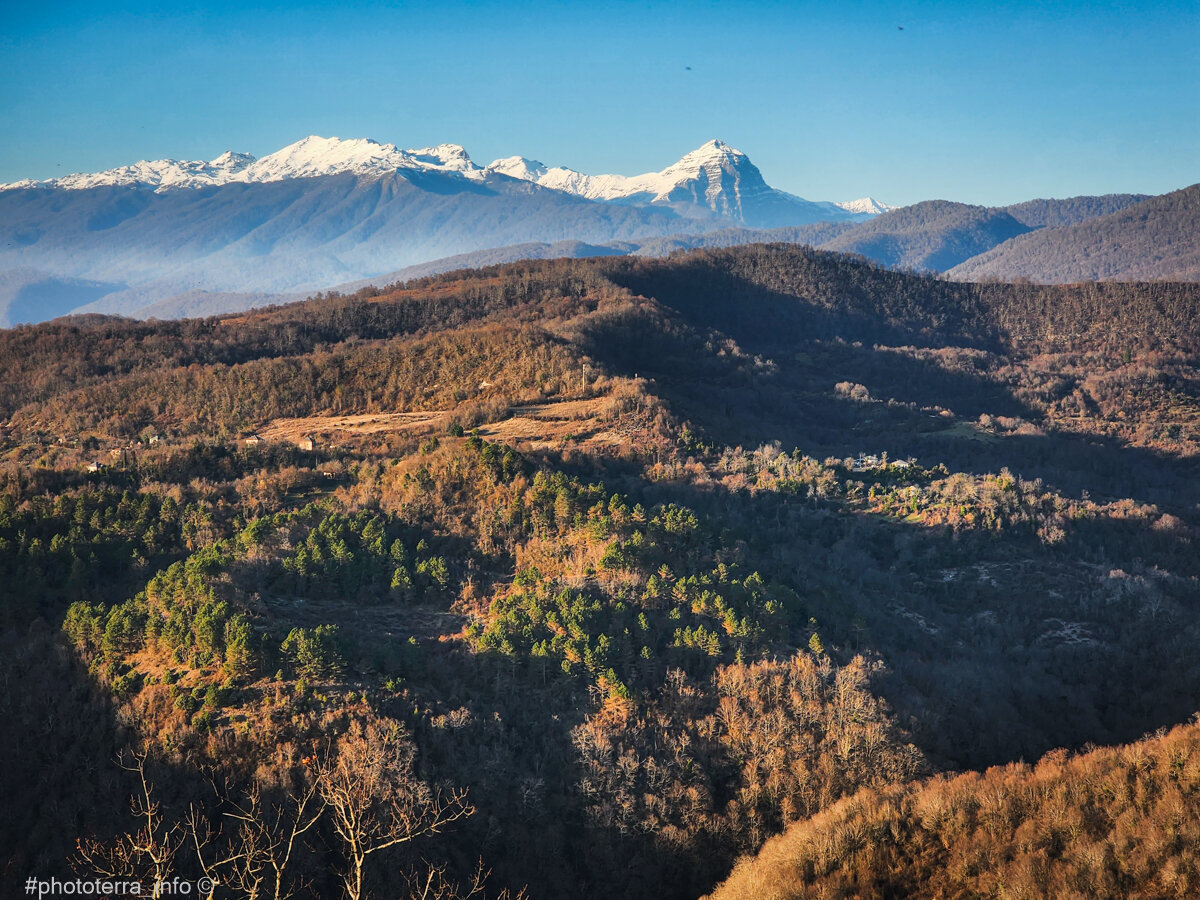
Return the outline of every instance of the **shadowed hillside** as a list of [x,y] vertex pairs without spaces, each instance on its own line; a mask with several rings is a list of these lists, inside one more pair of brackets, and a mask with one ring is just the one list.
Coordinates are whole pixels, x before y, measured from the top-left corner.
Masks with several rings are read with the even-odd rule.
[[861,254],[887,266],[905,269],[944,271],[1013,237],[1028,231],[1029,227],[1002,210],[937,200],[924,202],[887,212],[823,244],[824,249]]
[[[21,655],[8,666],[4,702],[22,721],[37,717],[22,697],[67,704],[105,738],[100,760],[72,750],[102,788],[73,796],[67,772],[41,780],[52,801],[23,807],[6,865],[95,873],[118,858],[138,878],[154,867],[134,821],[116,814],[141,779],[107,760],[124,747],[144,754],[161,806],[152,830],[181,878],[251,858],[236,813],[262,838],[302,826],[280,881],[301,896],[353,896],[354,873],[375,894],[499,895],[696,898],[793,822],[814,830],[881,797],[918,797],[925,777],[1037,758],[1056,747],[1121,744],[1196,712],[1200,418],[1195,284],[972,285],[893,271],[844,255],[777,243],[642,259],[534,260],[440,275],[238,315],[164,323],[85,316],[0,333],[0,577],[12,587],[0,610],[6,641],[34,633],[55,666]],[[352,802],[393,844],[361,857],[336,817],[346,781],[367,786]],[[902,829],[882,874],[858,861],[863,877],[908,879]],[[27,796],[28,767],[5,774],[5,796]],[[1146,865],[1121,876],[1129,889],[1157,884]],[[919,879],[961,850],[947,846],[910,876]],[[1151,859],[1183,868],[1184,849],[1167,847]],[[45,733],[75,747],[74,727],[60,722]]]
[[991,278],[1026,278],[1046,284],[1106,279],[1133,280],[1200,280],[1200,251],[1195,240],[1200,209],[1200,184],[1182,190],[1147,199],[1105,216],[1024,235],[994,248],[948,271],[952,277],[968,280]]

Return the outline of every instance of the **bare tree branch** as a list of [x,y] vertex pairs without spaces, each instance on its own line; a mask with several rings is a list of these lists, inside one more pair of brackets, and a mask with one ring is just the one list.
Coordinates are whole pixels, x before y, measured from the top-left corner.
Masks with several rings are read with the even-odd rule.
[[388,728],[372,721],[365,726],[356,722],[337,744],[337,753],[317,765],[317,786],[330,815],[331,825],[341,843],[347,865],[340,874],[347,898],[354,900],[364,897],[364,869],[367,858],[374,853],[438,832],[475,812],[464,789],[432,789],[413,774],[414,746],[397,723]]

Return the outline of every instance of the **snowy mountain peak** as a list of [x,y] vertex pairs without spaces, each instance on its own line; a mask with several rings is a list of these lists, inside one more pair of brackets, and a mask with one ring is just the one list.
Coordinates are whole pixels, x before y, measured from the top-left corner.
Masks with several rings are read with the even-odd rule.
[[484,171],[472,162],[464,148],[456,144],[445,144],[417,150],[401,150],[394,145],[369,139],[346,139],[311,135],[260,159],[249,154],[227,151],[210,162],[165,160],[144,161],[98,173],[73,175],[41,182],[28,180],[0,186],[0,189],[40,187],[82,189],[111,185],[150,188],[159,191],[181,188],[193,188],[239,182],[268,182],[342,174],[375,177],[408,171],[429,171],[481,180]]
[[327,138],[311,135],[258,160],[249,167],[244,181],[275,181],[293,178],[305,178],[352,172],[360,174],[382,174],[397,169],[403,161],[403,154],[393,144],[384,144],[368,139],[353,139],[345,140],[335,137]]
[[741,198],[744,193],[770,190],[758,170],[745,154],[715,138],[682,157],[678,162],[659,173],[659,200],[682,199],[702,203],[720,214],[741,218]]
[[457,144],[447,143],[431,147],[406,151],[407,155],[423,166],[442,170],[458,172],[472,177],[482,171],[471,159],[463,146]]
[[853,214],[872,216],[878,215],[896,208],[890,205],[882,203],[870,197],[865,197],[860,199],[850,201],[838,202],[835,205]]
[[260,160],[249,168],[245,181],[271,181],[347,173],[363,176],[380,176],[396,172],[413,171],[430,171],[460,175],[476,180],[482,178],[482,170],[474,164],[463,147],[456,144],[445,144],[413,150],[400,150],[393,144],[387,144],[368,139],[346,139],[310,136]]
[[713,139],[682,157],[672,168],[680,167],[686,164],[701,165],[707,162],[739,161],[747,159],[746,154],[718,139]]
[[257,160],[253,155],[245,153],[238,153],[231,150],[227,150],[214,160],[210,161],[209,165],[215,169],[235,170],[239,171]]
[[424,157],[444,163],[453,160],[470,160],[469,155],[463,146],[452,143],[444,143],[436,146],[406,151],[411,155],[418,157]]
[[550,170],[540,161],[528,159],[520,156],[512,156],[493,161],[484,170],[486,174],[495,173],[526,181],[536,182]]
[[[565,167],[546,168],[543,164],[517,156],[498,160],[490,164],[484,172],[495,172],[535,183],[543,187],[574,194],[590,199],[611,201],[635,198],[653,202],[668,202],[679,197],[670,196],[686,185],[703,180],[699,193],[720,192],[721,172],[732,173],[743,170],[761,182],[761,176],[743,153],[719,140],[711,140],[663,170],[634,176],[615,175],[587,175]],[[715,211],[725,212],[713,203],[706,203]]]
[[615,175],[589,175],[564,167],[549,168],[539,162],[516,156],[495,160],[484,169],[485,175],[498,174],[531,182],[543,187],[590,199],[624,203],[646,203],[672,205],[689,215],[703,215],[702,210],[764,228],[807,221],[848,219],[857,214],[832,203],[813,203],[770,187],[746,154],[719,139],[713,138],[663,170],[633,176]]
[[85,189],[111,185],[147,187],[160,191],[178,188],[195,188],[217,185],[241,179],[243,174],[254,161],[253,155],[227,152],[211,162],[165,159],[150,161],[146,160],[97,173],[74,174],[42,182],[27,180],[6,185],[0,185],[0,189],[42,187],[56,187],[66,189]]

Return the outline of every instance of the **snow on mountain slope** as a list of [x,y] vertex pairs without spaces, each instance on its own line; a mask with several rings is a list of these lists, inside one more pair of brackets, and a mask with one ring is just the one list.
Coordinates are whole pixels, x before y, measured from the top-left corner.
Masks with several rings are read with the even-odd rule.
[[870,197],[865,197],[860,199],[835,203],[835,205],[849,212],[859,215],[875,216],[891,210],[897,207],[882,203]]
[[406,159],[394,145],[378,143],[368,139],[346,140],[309,136],[255,162],[246,170],[244,180],[250,182],[282,181],[291,178],[317,177],[348,172],[363,174],[381,174],[387,171],[395,171]]
[[370,178],[409,173],[433,174],[480,183],[494,176],[505,176],[590,200],[631,204],[673,205],[689,216],[716,214],[749,225],[764,227],[871,216],[889,208],[868,198],[844,204],[810,202],[770,187],[746,154],[717,139],[708,142],[661,171],[632,176],[612,174],[589,175],[564,167],[548,167],[540,162],[518,156],[499,159],[484,168],[475,164],[461,145],[449,144],[410,150],[368,139],[324,138],[314,134],[262,158],[230,151],[209,162],[169,160],[145,161],[99,173],[73,175],[41,182],[28,180],[0,186],[0,190],[27,188],[85,189],[109,186],[135,186],[161,192],[236,183],[264,183],[347,174]]
[[121,186],[146,186],[161,189],[200,187],[227,183],[240,178],[254,161],[254,156],[228,151],[210,162],[166,160],[143,161],[98,173],[68,175],[62,178],[40,181],[28,179],[0,186],[0,190],[39,187],[56,187],[64,189],[86,189],[110,185]]
[[499,173],[588,199],[611,202],[661,204],[708,212],[756,227],[773,227],[824,220],[844,220],[862,216],[865,212],[838,204],[809,201],[770,187],[745,153],[719,140],[711,140],[661,171],[632,176],[614,175],[589,175],[564,167],[547,168],[543,164],[519,157],[512,157],[492,163],[485,171]]
[[99,173],[73,175],[41,182],[30,180],[0,185],[0,190],[36,187],[83,189],[112,185],[149,187],[159,191],[237,183],[261,183],[348,173],[376,177],[404,170],[458,175],[476,181],[483,180],[483,169],[473,163],[463,147],[454,144],[411,150],[401,150],[392,144],[384,144],[368,139],[344,139],[310,136],[258,160],[251,155],[228,151],[210,162],[165,160],[145,161]]
[[512,156],[493,161],[484,169],[486,175],[499,174],[520,180],[536,182],[550,170],[541,162],[518,156]]
[[[713,199],[719,190],[721,173],[737,170],[748,165],[753,168],[745,154],[718,140],[712,140],[662,171],[633,176],[611,174],[587,175],[565,167],[547,168],[539,163],[524,167],[512,165],[501,173],[591,199],[612,201],[641,195],[652,202],[666,200],[672,192],[685,183],[707,176],[706,198]],[[508,160],[498,160],[493,166],[518,160],[523,163],[531,162],[514,156]]]
[[405,151],[411,161],[426,169],[444,172],[456,172],[474,180],[483,180],[483,170],[474,163],[461,145],[453,144],[441,144],[436,147]]

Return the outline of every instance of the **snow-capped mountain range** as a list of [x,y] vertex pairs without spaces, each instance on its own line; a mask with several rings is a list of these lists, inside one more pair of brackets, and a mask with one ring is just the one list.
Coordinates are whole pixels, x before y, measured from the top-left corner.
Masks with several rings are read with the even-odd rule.
[[371,140],[311,136],[261,158],[229,151],[210,161],[147,160],[103,172],[0,185],[0,326],[78,311],[167,314],[198,314],[366,279],[437,260],[535,244],[577,252],[634,252],[649,241],[680,235],[692,247],[697,236],[746,230],[810,228],[820,223],[842,229],[872,219],[887,207],[869,199],[840,203],[811,201],[771,187],[744,152],[713,139],[659,172],[636,175],[591,175],[514,156],[480,167],[459,144],[409,149]]
[[[745,154],[719,140],[711,140],[662,171],[634,176],[610,175],[587,175],[565,167],[550,168],[537,161],[515,156],[493,161],[486,170],[591,199],[609,201],[636,199],[657,203],[685,200],[705,206],[720,214],[740,218],[742,194],[747,189],[760,193],[770,192],[783,198],[802,199],[768,187]],[[858,216],[873,216],[893,208],[870,198],[821,204],[833,217],[845,211]]]
[[[519,156],[498,159],[482,167],[473,162],[464,147],[454,144],[407,150],[369,139],[324,138],[314,134],[260,159],[246,153],[227,151],[212,161],[146,160],[97,173],[75,174],[44,181],[25,180],[0,185],[0,190],[36,188],[86,189],[104,186],[131,186],[163,191],[241,183],[263,183],[340,174],[375,177],[398,173],[431,173],[454,176],[481,183],[493,175],[501,175],[592,200],[667,203],[683,200],[736,219],[742,219],[741,194],[747,190],[757,194],[774,193],[781,199],[802,199],[768,187],[746,155],[718,139],[710,141],[660,172],[631,176],[611,174],[589,175],[564,167],[553,167]],[[876,215],[892,208],[870,198],[834,203],[818,203],[833,217]]]
[[169,160],[143,161],[97,173],[72,175],[45,181],[26,180],[0,186],[0,190],[37,187],[83,189],[112,185],[145,187],[160,191],[216,186],[234,183],[260,183],[343,174],[371,177],[402,171],[421,171],[460,175],[476,180],[483,180],[484,170],[474,164],[461,146],[450,144],[413,150],[404,150],[368,139],[344,139],[309,136],[259,160],[250,154],[227,151],[210,162]]

